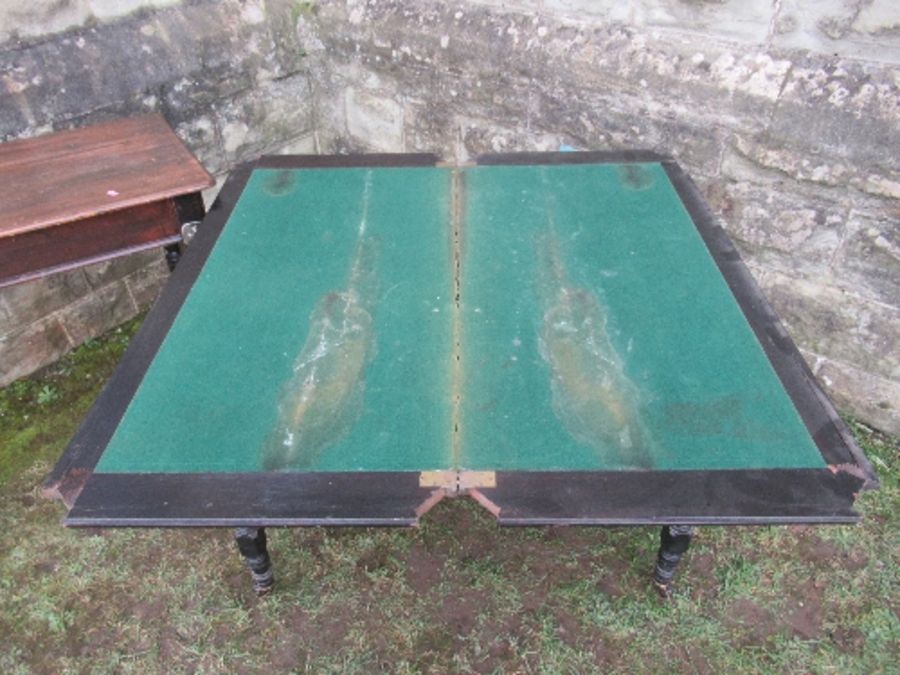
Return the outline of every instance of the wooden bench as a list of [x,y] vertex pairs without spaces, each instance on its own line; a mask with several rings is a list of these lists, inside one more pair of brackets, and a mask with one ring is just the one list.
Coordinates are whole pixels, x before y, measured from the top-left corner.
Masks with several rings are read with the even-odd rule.
[[170,268],[177,262],[182,242],[182,224],[203,219],[204,211],[201,192],[215,181],[177,137],[160,115],[147,115],[0,144],[0,287],[155,247],[164,247]]

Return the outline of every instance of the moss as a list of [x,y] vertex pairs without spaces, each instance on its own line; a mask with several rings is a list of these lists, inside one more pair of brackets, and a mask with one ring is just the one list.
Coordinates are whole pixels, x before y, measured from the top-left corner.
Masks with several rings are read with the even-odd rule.
[[57,458],[114,369],[133,335],[143,319],[139,317],[111,331],[99,339],[89,340],[57,362],[28,377],[15,382],[0,391],[0,489],[25,469],[39,461],[51,461]]

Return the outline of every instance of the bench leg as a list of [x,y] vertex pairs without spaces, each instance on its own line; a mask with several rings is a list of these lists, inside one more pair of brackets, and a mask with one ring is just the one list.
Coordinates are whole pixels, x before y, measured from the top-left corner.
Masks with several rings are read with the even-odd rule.
[[272,589],[274,582],[274,577],[271,562],[268,554],[265,529],[261,528],[236,528],[234,534],[238,548],[251,572],[253,589],[257,595],[264,595]]
[[174,243],[164,247],[165,253],[165,258],[170,272],[174,270],[182,254],[182,247],[180,243]]
[[183,253],[184,245],[189,243],[197,227],[205,215],[205,211],[201,193],[194,193],[176,197],[174,201],[179,220],[182,224],[181,231],[183,238],[181,242],[165,246],[165,256],[170,272],[174,270]]
[[672,583],[676,569],[683,555],[689,547],[694,528],[686,525],[668,525],[661,528],[660,543],[654,575],[654,583],[663,597],[670,597],[672,592]]

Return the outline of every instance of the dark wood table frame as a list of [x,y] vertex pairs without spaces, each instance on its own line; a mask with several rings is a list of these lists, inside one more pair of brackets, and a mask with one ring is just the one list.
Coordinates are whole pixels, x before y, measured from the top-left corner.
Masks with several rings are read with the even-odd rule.
[[[591,163],[661,162],[747,320],[827,465],[821,469],[792,469],[689,471],[496,472],[496,486],[458,490],[453,496],[468,494],[493,511],[502,525],[662,525],[654,580],[661,591],[668,593],[677,563],[688,547],[693,526],[712,525],[815,523],[852,523],[859,519],[852,506],[859,489],[878,487],[875,474],[747,270],[725,232],[716,223],[692,181],[671,158],[650,152],[543,153],[482,156],[478,164]],[[420,484],[418,472],[320,473],[91,474],[213,248],[254,168],[433,166],[439,162],[434,155],[369,155],[361,156],[268,156],[231,173],[192,245],[126,353],[116,371],[45,484],[72,506],[65,522],[71,526],[232,526],[258,592],[267,592],[273,581],[264,528],[268,526],[342,525],[411,525],[444,495]]]
[[0,288],[151,248],[163,247],[171,270],[180,257],[184,223],[199,222],[205,214],[201,191],[215,183],[159,115],[147,115],[0,144]]

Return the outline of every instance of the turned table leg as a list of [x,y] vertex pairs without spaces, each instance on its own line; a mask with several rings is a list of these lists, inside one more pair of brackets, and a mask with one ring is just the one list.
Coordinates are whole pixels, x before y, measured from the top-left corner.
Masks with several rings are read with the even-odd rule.
[[265,528],[243,528],[235,528],[234,536],[239,550],[251,572],[254,591],[259,595],[267,594],[274,585],[274,577],[271,562],[268,555]]
[[687,525],[667,525],[662,528],[660,539],[660,545],[654,575],[654,582],[660,593],[666,597],[670,596],[672,591],[672,583],[676,569],[682,557],[689,547],[694,528]]

